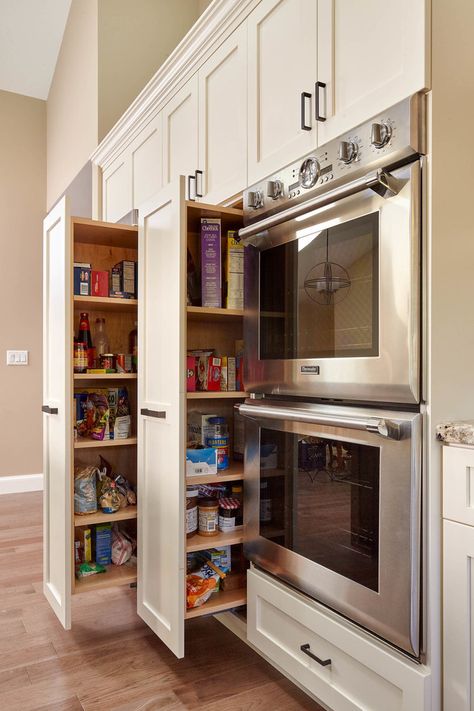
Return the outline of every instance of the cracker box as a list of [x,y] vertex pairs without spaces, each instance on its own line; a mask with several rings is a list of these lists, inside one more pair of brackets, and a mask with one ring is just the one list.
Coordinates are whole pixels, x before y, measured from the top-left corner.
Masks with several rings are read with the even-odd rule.
[[201,294],[203,307],[211,307],[222,308],[222,265],[221,242],[221,219],[209,219],[201,218]]
[[197,358],[197,379],[196,386],[198,391],[219,391],[221,379],[222,361],[220,357],[212,355],[202,355]]
[[91,295],[97,297],[109,297],[109,271],[100,271],[92,270],[91,285]]
[[136,294],[136,284],[137,262],[130,260],[123,260],[114,266],[111,271],[110,295],[113,296],[117,294],[125,294],[130,298],[134,298]]
[[236,391],[236,358],[233,356],[227,356],[227,387],[228,391]]
[[89,264],[88,266],[78,265],[76,262],[74,265],[74,295],[83,296],[91,296],[91,269]]
[[187,439],[189,443],[205,444],[205,442],[209,427],[209,419],[218,416],[214,413],[210,414],[203,413],[196,411],[191,411],[188,413],[187,424]]
[[239,239],[237,231],[228,231],[227,236],[226,265],[226,274],[227,288],[226,307],[229,309],[237,309],[242,310],[244,306],[244,246]]
[[187,391],[192,392],[196,391],[196,357],[192,355],[187,355]]

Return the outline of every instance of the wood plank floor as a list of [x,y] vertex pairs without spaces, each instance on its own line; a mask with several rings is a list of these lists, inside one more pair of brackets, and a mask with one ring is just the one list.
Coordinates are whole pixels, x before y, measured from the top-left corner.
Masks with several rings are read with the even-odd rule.
[[0,495],[0,709],[7,711],[181,711],[189,709],[208,711],[323,711],[320,707],[276,671],[235,636],[212,618],[199,618],[186,623],[186,658],[179,661],[136,615],[134,590],[119,588],[76,595],[73,601],[73,630],[65,632],[42,595],[42,526],[41,493]]

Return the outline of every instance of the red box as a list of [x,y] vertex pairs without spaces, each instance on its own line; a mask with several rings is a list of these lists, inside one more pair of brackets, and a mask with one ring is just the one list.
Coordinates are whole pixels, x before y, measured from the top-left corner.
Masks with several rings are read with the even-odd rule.
[[109,271],[96,271],[92,270],[91,289],[91,295],[98,297],[109,297]]
[[212,355],[200,355],[197,359],[197,389],[201,391],[220,391],[220,387],[222,364],[222,358]]
[[196,391],[196,360],[195,356],[191,356],[187,355],[187,391],[192,392]]

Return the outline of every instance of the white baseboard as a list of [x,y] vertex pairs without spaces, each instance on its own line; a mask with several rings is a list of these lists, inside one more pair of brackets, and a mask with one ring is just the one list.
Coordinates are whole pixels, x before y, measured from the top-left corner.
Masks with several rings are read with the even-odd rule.
[[43,473],[38,474],[32,474],[0,477],[0,495],[6,494],[30,492],[43,490]]

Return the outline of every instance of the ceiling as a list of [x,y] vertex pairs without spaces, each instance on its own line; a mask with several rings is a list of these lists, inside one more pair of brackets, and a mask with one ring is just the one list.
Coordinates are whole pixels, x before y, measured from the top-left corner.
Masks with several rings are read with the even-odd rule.
[[71,0],[0,0],[0,89],[41,99],[47,99],[69,11]]

